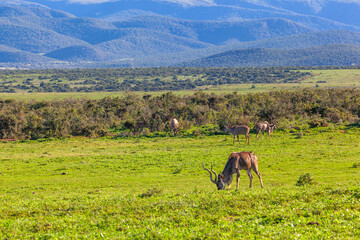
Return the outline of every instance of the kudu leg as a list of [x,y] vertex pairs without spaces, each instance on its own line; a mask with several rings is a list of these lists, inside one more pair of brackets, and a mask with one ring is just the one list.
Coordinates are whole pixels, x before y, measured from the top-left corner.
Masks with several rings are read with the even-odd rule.
[[239,186],[239,182],[240,174],[240,170],[239,169],[235,170],[237,171],[237,176],[236,181],[237,185],[236,187],[238,190]]
[[245,135],[246,138],[245,143],[246,145],[246,141],[249,145],[249,134]]
[[257,168],[253,169],[253,170],[257,175],[259,177],[260,183],[262,188],[264,188],[261,175]]
[[239,139],[239,135],[237,135],[237,139],[239,144],[241,144]]
[[250,188],[252,187],[252,182],[253,176],[251,172],[251,169],[250,169],[246,171],[248,172],[247,173],[249,177],[250,183],[249,189]]

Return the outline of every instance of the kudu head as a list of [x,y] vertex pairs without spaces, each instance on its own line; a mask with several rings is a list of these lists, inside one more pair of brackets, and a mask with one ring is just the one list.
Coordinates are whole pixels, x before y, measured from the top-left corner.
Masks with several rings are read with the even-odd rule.
[[231,128],[227,126],[229,125],[225,125],[223,130],[224,132],[229,133],[231,129]]
[[275,124],[271,124],[269,125],[270,129],[270,132],[274,132],[272,131],[277,128]]
[[[212,165],[211,163],[211,172],[209,169],[205,168],[203,162],[202,164],[203,168],[210,173],[210,178],[211,182],[212,182],[217,185],[218,190],[222,190],[225,189],[224,176],[223,174],[216,175],[218,174],[213,170]],[[213,174],[211,173],[214,173],[214,179],[215,177],[214,181],[212,177]]]

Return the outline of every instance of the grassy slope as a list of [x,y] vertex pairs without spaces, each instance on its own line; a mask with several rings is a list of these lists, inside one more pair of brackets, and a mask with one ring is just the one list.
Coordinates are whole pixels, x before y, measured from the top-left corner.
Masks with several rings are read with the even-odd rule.
[[[355,127],[340,130],[320,129],[298,135],[279,131],[274,133],[271,140],[254,141],[255,135],[251,135],[250,145],[232,145],[232,137],[228,135],[187,138],[180,138],[90,139],[80,138],[56,140],[0,143],[0,215],[0,236],[11,238],[51,237],[80,238],[130,238],[134,239],[153,238],[260,238],[343,238],[360,237],[360,172],[358,155],[360,150],[360,129]],[[214,168],[219,174],[231,152],[249,150],[257,154],[265,188],[261,189],[258,179],[254,176],[254,187],[249,191],[246,173],[242,172],[239,191],[218,191],[209,179],[208,173],[201,168],[201,162],[214,163]],[[303,173],[310,173],[318,184],[314,186],[294,187],[296,182]]]
[[[270,84],[248,84],[228,85],[223,85],[215,87],[206,87],[199,88],[206,92],[213,92],[218,94],[229,93],[236,91],[239,93],[251,93],[276,90],[295,90],[301,88],[314,88],[318,85],[319,87],[328,88],[341,87],[360,88],[360,70],[356,69],[344,69],[342,70],[310,70],[315,76],[306,79],[298,83]],[[124,92],[105,92],[73,93],[0,93],[0,99],[32,100],[47,100],[71,98],[80,98],[99,99],[110,96],[113,97],[119,97],[123,96]],[[165,92],[136,92],[142,95],[148,94],[154,95],[160,95]],[[175,94],[184,95],[191,94],[195,91],[176,91]],[[20,78],[15,81],[20,82],[28,78],[34,78],[30,75],[25,75]],[[319,81],[326,81],[326,83],[316,83]],[[251,88],[254,85],[256,88]],[[183,77],[180,75],[179,79]]]

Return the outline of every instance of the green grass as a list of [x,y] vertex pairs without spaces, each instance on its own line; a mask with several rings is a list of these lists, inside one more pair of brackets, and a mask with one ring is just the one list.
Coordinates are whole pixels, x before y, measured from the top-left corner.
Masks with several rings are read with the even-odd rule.
[[[99,238],[112,239],[214,239],[253,239],[257,238],[292,239],[341,239],[360,238],[360,170],[359,165],[360,141],[360,128],[345,128],[339,129],[316,129],[301,134],[275,131],[270,142],[266,137],[256,142],[254,134],[250,135],[250,145],[238,144],[232,146],[232,135],[190,137],[124,138],[109,138],[93,139],[79,138],[30,141],[0,142],[0,237],[12,239],[45,239],[62,238],[95,239]],[[239,190],[235,190],[235,179],[231,190],[217,191],[215,185],[211,183],[207,172],[202,169],[201,163],[214,164],[214,169],[220,173],[232,151],[252,151],[259,157],[259,169],[262,175],[265,188],[261,189],[258,179],[254,176],[253,189],[248,188],[249,181],[246,172],[242,171]],[[308,172],[314,180],[315,185],[295,186],[300,176]]]

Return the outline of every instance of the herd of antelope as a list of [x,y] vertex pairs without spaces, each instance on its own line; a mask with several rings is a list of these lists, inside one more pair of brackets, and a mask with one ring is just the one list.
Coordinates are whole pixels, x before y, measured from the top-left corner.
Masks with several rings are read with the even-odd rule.
[[[230,188],[234,174],[238,174],[236,179],[237,185],[236,187],[238,190],[239,186],[240,171],[244,169],[247,173],[250,180],[250,189],[252,186],[252,182],[253,176],[251,172],[252,169],[259,178],[262,189],[263,185],[261,175],[258,169],[258,159],[255,154],[251,152],[235,152],[231,153],[223,170],[221,174],[218,175],[213,169],[212,164],[211,165],[211,171],[202,164],[203,169],[204,169],[210,173],[210,179],[212,183],[216,184],[218,190],[222,190],[226,188],[226,184]],[[239,135],[245,135],[245,144],[250,142],[249,136],[250,128],[244,125],[236,125],[232,127],[225,126],[224,131],[228,133],[233,135],[233,145],[235,142],[236,137],[240,145]],[[265,131],[268,135],[269,140],[270,139],[270,135],[276,127],[274,124],[269,124],[267,121],[256,124],[254,128],[256,132],[256,139],[259,140],[258,136],[261,131],[263,134],[262,138],[264,138]],[[175,134],[179,131],[179,121],[174,117],[171,121],[171,131]],[[214,179],[212,178],[214,173]]]
[[[249,145],[249,135],[250,129],[248,126],[242,125],[236,125],[230,128],[226,126],[225,125],[224,131],[234,136],[233,141],[233,145],[235,142],[235,138],[236,136],[239,143],[240,145],[239,136],[240,135],[245,135],[246,141],[245,139],[245,144],[248,143]],[[258,136],[261,131],[264,139],[264,136],[265,132],[267,132],[269,140],[270,138],[270,132],[271,134],[275,128],[276,130],[276,125],[274,124],[269,124],[266,120],[265,122],[259,123],[254,127],[254,129],[256,132],[256,138],[258,141]]]
[[[250,180],[250,189],[252,186],[252,181],[253,177],[251,171],[252,169],[260,179],[261,186],[263,189],[263,185],[261,175],[258,169],[258,160],[255,154],[251,152],[234,152],[230,154],[230,155],[224,169],[221,174],[217,175],[213,169],[211,164],[211,171],[202,165],[204,169],[210,173],[210,179],[213,183],[217,185],[218,190],[223,190],[227,184],[230,189],[233,176],[233,174],[237,173],[237,190],[239,186],[240,171],[244,169],[247,173]],[[239,135],[245,135],[245,144],[250,142],[249,136],[250,128],[244,125],[237,125],[232,127],[225,126],[224,131],[228,133],[233,135],[233,145],[235,141],[236,136],[238,141],[240,145]],[[269,124],[267,121],[256,124],[254,128],[256,132],[256,139],[259,140],[258,136],[261,131],[264,139],[265,131],[268,135],[269,140],[270,139],[270,135],[276,127],[274,124]],[[214,173],[215,181],[212,177],[212,173]]]

